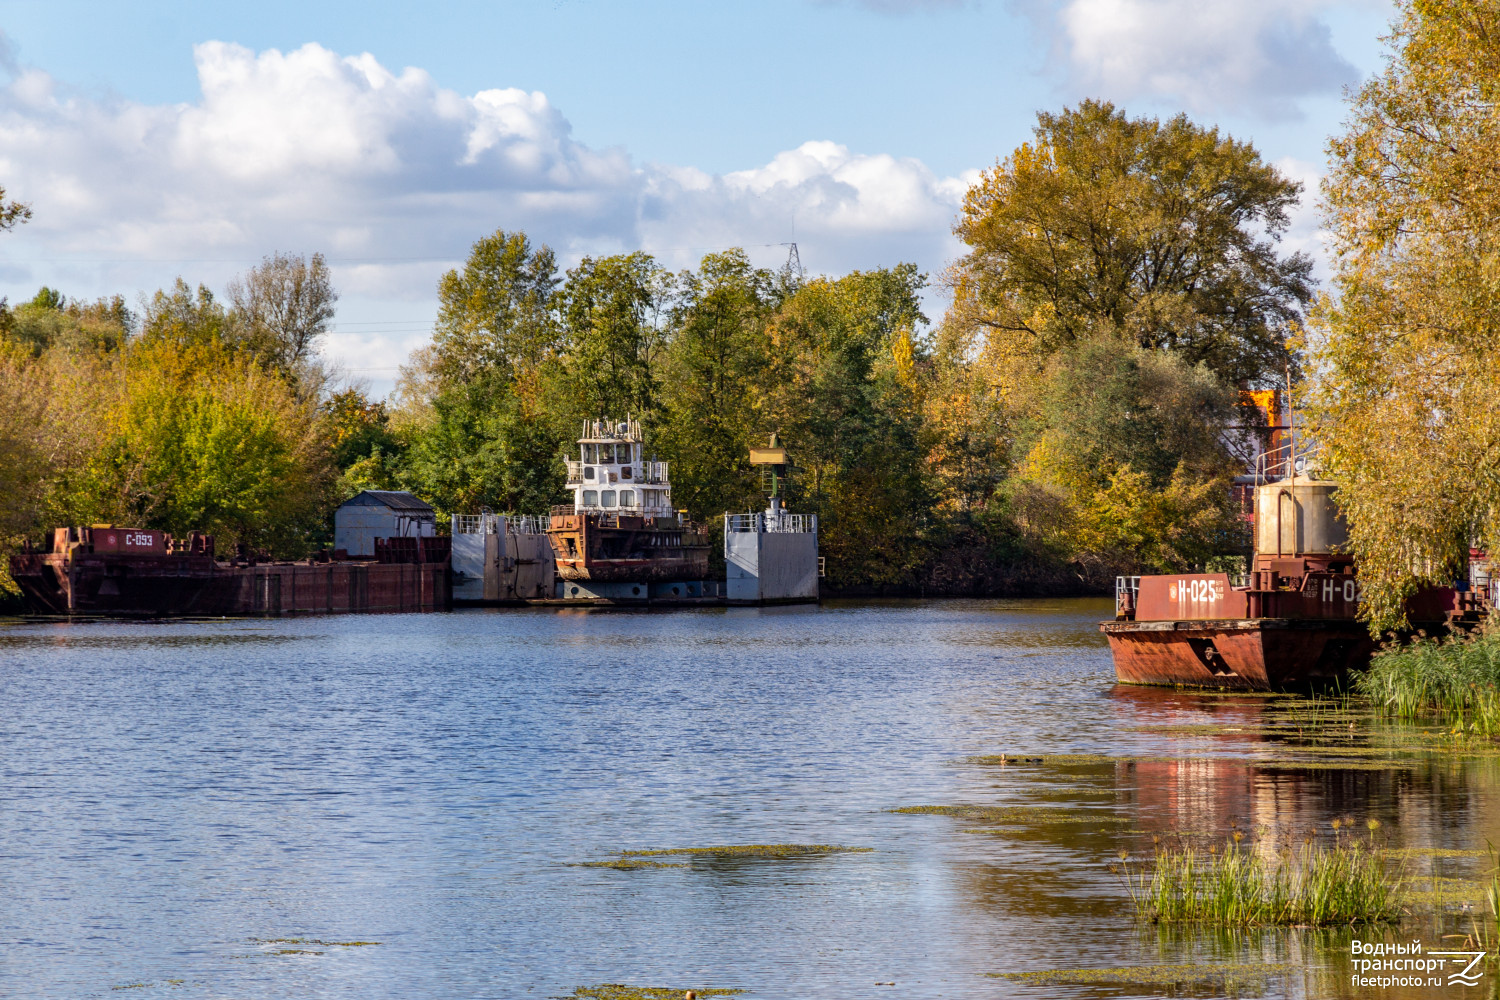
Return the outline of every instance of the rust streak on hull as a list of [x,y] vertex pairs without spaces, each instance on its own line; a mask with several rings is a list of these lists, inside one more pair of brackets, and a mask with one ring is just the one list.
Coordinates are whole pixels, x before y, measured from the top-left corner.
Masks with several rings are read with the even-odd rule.
[[590,513],[554,515],[550,520],[548,535],[553,548],[559,578],[565,581],[596,582],[667,582],[704,579],[709,573],[709,540],[706,530],[678,519]]
[[1356,620],[1239,619],[1190,621],[1108,622],[1100,624],[1111,650],[1119,682],[1129,684],[1175,685],[1238,690],[1276,690],[1336,680],[1367,665],[1375,647],[1366,627]]

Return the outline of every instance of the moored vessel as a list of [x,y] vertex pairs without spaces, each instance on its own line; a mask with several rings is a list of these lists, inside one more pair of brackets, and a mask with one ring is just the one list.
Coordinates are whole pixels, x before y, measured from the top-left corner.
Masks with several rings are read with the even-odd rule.
[[161,530],[101,525],[56,529],[44,551],[27,548],[9,558],[9,569],[31,613],[54,615],[151,616],[201,616],[437,610],[450,605],[448,537],[395,537],[374,539],[372,556],[362,560],[325,552],[304,561],[270,560],[243,552],[228,560],[216,559],[213,536],[195,532],[180,540]]
[[678,581],[702,581],[709,573],[709,538],[706,530],[672,507],[668,464],[647,457],[640,423],[634,419],[616,423],[605,420],[586,421],[578,442],[580,458],[567,460],[567,484],[574,494],[573,504],[552,508],[547,530],[560,580],[568,582],[649,584]]
[[[1118,578],[1116,588],[1116,619],[1100,624],[1109,644],[1120,683],[1192,686],[1244,690],[1275,690],[1336,681],[1368,664],[1376,647],[1366,624],[1358,618],[1360,590],[1354,559],[1347,552],[1347,527],[1335,501],[1337,484],[1296,472],[1296,463],[1287,462],[1288,476],[1255,487],[1254,552],[1247,575],[1238,581],[1225,574],[1173,574]],[[1411,628],[1437,632],[1478,613],[1473,601],[1450,588],[1429,587],[1417,592],[1406,605]]]

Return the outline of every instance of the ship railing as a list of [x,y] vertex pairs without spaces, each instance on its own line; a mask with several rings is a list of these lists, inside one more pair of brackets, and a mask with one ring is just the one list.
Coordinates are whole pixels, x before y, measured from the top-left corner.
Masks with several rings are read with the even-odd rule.
[[550,511],[551,516],[569,516],[582,513],[595,514],[615,514],[638,515],[653,517],[668,517],[677,515],[681,512],[667,506],[651,505],[639,502],[632,504],[607,507],[595,504],[573,504],[553,506]]
[[1318,451],[1316,442],[1306,438],[1295,441],[1289,441],[1275,448],[1264,451],[1257,455],[1255,466],[1255,486],[1290,478],[1294,474],[1304,476],[1314,474],[1318,468]]
[[1138,606],[1140,583],[1141,576],[1116,576],[1115,607],[1117,615],[1125,614],[1127,610],[1132,611]]
[[788,514],[783,513],[778,516],[772,516],[765,512],[742,514],[725,514],[725,533],[815,533],[817,529],[817,515]]
[[[486,514],[477,515],[452,515],[451,526],[453,535],[480,535],[500,533],[500,522],[504,520],[505,532],[511,534],[533,534],[544,533],[546,529],[542,524],[542,519],[533,515],[523,515],[509,514],[504,515]],[[571,507],[553,509],[572,514]]]
[[[610,481],[632,482],[647,485],[669,485],[668,462],[643,461],[639,463],[629,463],[622,467],[622,473],[618,480],[612,479]],[[570,484],[595,482],[597,480],[585,480],[586,463],[580,460],[565,459],[567,482]],[[634,473],[639,467],[639,474]]]

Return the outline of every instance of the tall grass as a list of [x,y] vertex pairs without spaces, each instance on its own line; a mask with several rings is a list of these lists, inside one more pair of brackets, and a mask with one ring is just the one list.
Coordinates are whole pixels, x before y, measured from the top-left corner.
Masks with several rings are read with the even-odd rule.
[[1165,923],[1197,922],[1231,926],[1260,925],[1337,925],[1389,921],[1399,914],[1397,877],[1387,871],[1378,853],[1357,840],[1328,847],[1308,843],[1300,849],[1287,848],[1270,858],[1243,850],[1232,841],[1220,855],[1185,849],[1159,850],[1152,870],[1124,873],[1139,918]]
[[1406,719],[1433,716],[1458,728],[1487,735],[1500,734],[1500,631],[1486,631],[1471,636],[1456,635],[1445,639],[1420,638],[1407,646],[1385,648],[1374,657],[1370,669],[1355,680],[1355,688],[1384,713]]

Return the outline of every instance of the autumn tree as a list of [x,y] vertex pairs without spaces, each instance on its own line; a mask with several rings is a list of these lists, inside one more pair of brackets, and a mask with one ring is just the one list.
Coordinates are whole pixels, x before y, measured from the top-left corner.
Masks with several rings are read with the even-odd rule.
[[236,326],[235,337],[242,344],[285,373],[302,373],[314,359],[318,342],[325,335],[334,316],[338,295],[332,285],[330,271],[321,253],[310,257],[277,252],[242,276],[231,281],[226,291]]
[[969,189],[955,232],[970,248],[954,269],[957,308],[964,321],[984,327],[1001,353],[1015,357],[1022,368],[1079,341],[1105,335],[1147,348],[1177,350],[1191,364],[1202,362],[1230,386],[1258,383],[1278,373],[1289,360],[1286,340],[1311,294],[1311,261],[1304,253],[1281,254],[1276,246],[1301,187],[1263,160],[1253,147],[1179,115],[1168,120],[1130,117],[1109,103],[1087,101],[1058,113],[1039,112],[1033,142],[1022,145]]
[[200,283],[194,291],[183,278],[177,277],[170,290],[159,289],[145,302],[140,321],[140,340],[146,344],[167,343],[183,349],[193,346],[228,345],[235,340],[234,321],[229,311],[210,289]]
[[1366,611],[1376,629],[1402,624],[1404,600],[1422,584],[1448,584],[1464,570],[1470,545],[1500,546],[1500,291],[1500,113],[1500,9],[1495,4],[1434,0],[1401,0],[1392,32],[1388,65],[1353,96],[1347,128],[1330,142],[1331,168],[1323,189],[1325,228],[1334,241],[1333,295],[1321,303],[1312,319],[1314,432],[1326,473],[1340,482],[1340,505],[1348,518],[1352,549],[1359,562]]
[[30,220],[32,212],[29,206],[11,199],[7,201],[5,188],[0,185],[0,232],[11,230],[17,226]]

